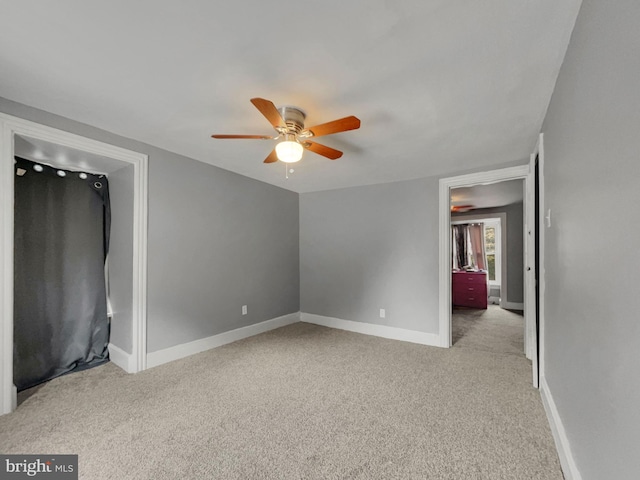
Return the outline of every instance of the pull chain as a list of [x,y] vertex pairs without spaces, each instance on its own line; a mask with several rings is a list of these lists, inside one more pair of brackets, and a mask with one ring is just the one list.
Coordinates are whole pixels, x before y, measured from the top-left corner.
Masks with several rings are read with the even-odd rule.
[[289,168],[289,165],[285,163],[285,178],[288,179],[289,179],[289,174],[292,173],[290,174],[294,173],[294,169],[293,168]]

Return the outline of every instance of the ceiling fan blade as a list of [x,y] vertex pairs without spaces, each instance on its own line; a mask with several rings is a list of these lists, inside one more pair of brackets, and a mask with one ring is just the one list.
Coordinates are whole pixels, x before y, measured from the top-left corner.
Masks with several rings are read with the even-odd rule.
[[286,124],[284,120],[273,103],[268,100],[260,98],[252,98],[250,101],[267,119],[271,124],[275,128],[281,127],[286,129]]
[[305,130],[310,132],[314,137],[322,136],[346,131],[358,129],[361,123],[357,117],[353,116],[346,117],[329,122],[305,129]]
[[274,137],[266,135],[237,135],[219,134],[215,134],[211,136],[213,137],[211,138],[221,139],[268,139],[270,140],[274,138]]
[[303,144],[304,147],[311,151],[315,153],[326,157],[332,160],[340,158],[344,153],[340,151],[315,142],[305,141]]
[[277,156],[275,148],[264,161],[264,163],[273,163],[278,161],[278,157]]

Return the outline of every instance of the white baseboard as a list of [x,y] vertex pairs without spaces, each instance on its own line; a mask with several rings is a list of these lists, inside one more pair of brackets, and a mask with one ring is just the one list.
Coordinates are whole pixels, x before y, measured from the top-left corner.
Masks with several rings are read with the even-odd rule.
[[504,309],[517,310],[524,310],[524,303],[501,301],[500,306],[500,307]]
[[258,323],[187,343],[178,345],[154,352],[147,353],[147,369],[195,354],[227,344],[281,327],[295,323],[300,321],[300,314],[298,312],[286,315]]
[[109,343],[108,347],[110,360],[116,365],[128,373],[133,373],[136,371],[133,367],[133,356],[120,348],[110,343]]
[[566,480],[583,480],[579,472],[571,451],[568,439],[557,409],[548,385],[544,376],[541,376],[539,389],[555,443],[562,469]]
[[432,346],[440,346],[440,335],[387,326],[368,323],[358,322],[313,314],[300,312],[300,321],[343,330],[369,335],[391,339],[415,343]]

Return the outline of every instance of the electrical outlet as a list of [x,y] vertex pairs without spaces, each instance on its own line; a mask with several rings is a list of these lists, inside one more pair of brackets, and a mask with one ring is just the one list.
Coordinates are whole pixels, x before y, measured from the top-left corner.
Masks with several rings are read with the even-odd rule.
[[243,305],[242,308],[242,315],[247,315],[247,305]]
[[381,308],[379,312],[380,318],[384,318],[386,317],[386,313],[385,309],[383,309]]

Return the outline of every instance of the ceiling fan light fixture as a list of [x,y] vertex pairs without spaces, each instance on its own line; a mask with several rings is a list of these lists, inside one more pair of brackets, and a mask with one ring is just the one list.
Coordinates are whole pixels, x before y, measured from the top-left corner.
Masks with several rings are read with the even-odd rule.
[[353,130],[360,128],[360,120],[354,116],[346,117],[311,127],[305,128],[304,123],[306,116],[305,112],[298,107],[290,106],[285,106],[278,108],[271,101],[257,97],[250,101],[268,121],[278,134],[274,137],[264,135],[226,134],[213,134],[212,137],[218,139],[264,139],[271,140],[282,139],[265,159],[262,163],[271,164],[279,160],[285,163],[292,163],[300,161],[303,155],[304,149],[332,160],[342,157],[343,152],[308,139]]
[[290,140],[286,140],[277,144],[275,148],[278,159],[283,162],[288,163],[294,163],[300,161],[302,157],[304,148],[301,144],[295,141]]

